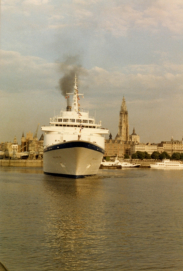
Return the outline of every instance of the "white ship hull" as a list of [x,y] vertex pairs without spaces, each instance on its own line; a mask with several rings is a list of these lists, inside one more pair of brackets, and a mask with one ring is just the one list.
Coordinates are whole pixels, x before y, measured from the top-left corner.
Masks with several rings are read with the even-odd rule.
[[163,166],[155,165],[151,164],[150,167],[154,169],[183,169],[183,165],[176,165],[178,166],[173,165]]
[[97,174],[103,156],[104,150],[98,146],[89,142],[85,141],[69,141],[71,142],[62,143],[54,145],[49,147],[44,150],[43,169],[44,173],[49,174],[53,174],[60,175],[68,177],[80,178],[85,176]]

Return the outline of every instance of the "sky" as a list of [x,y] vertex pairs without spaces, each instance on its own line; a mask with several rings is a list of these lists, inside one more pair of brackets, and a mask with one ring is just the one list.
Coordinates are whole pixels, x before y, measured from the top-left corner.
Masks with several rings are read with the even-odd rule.
[[129,134],[135,128],[136,132],[140,137],[142,143],[158,143],[172,138],[176,140],[182,140],[183,134],[182,118],[183,110],[183,0],[62,0],[1,0],[0,35],[0,142],[12,141],[15,135],[20,143],[22,133],[35,132],[39,123],[39,136],[41,136],[41,125],[49,125],[49,119],[66,107],[66,101],[59,88],[59,81],[64,75],[62,66],[70,60],[69,65],[78,65],[82,71],[79,75],[79,92],[84,93],[84,97],[81,101],[81,107],[90,111],[90,115],[96,116],[97,121],[102,121],[102,127],[108,128],[114,139],[118,131],[119,113],[123,97],[125,97],[129,116]]

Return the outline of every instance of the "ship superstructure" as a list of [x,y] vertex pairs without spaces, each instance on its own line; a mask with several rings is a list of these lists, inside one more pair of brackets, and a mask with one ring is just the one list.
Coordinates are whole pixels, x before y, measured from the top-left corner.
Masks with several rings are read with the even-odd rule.
[[66,111],[61,111],[59,115],[50,119],[50,126],[43,126],[42,129],[45,133],[44,142],[43,167],[43,172],[50,174],[58,174],[76,178],[88,175],[93,175],[97,174],[104,152],[105,139],[103,135],[108,134],[108,130],[101,127],[101,121],[99,124],[95,123],[95,118],[90,117],[88,112],[80,109],[79,99],[83,95],[78,93],[77,80],[76,75],[75,77],[74,93],[67,93],[66,99],[69,101],[72,96],[72,105],[71,107],[68,101]]

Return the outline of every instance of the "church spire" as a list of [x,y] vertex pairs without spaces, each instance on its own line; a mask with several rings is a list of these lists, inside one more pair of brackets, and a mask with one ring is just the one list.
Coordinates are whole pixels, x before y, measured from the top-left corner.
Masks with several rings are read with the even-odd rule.
[[135,128],[133,128],[133,133],[131,134],[136,135]]
[[128,117],[128,113],[126,103],[124,96],[123,97],[122,103],[121,105],[121,109],[119,114],[119,118],[118,133],[116,137],[117,140],[128,141],[129,139],[129,130]]
[[121,108],[122,111],[127,111],[126,102],[124,96],[123,97]]

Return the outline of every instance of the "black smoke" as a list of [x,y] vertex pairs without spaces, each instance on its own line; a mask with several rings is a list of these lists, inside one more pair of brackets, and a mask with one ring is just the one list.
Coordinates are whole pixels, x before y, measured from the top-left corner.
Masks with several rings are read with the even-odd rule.
[[77,81],[81,75],[86,77],[87,73],[86,69],[83,68],[80,63],[80,57],[78,56],[69,56],[65,58],[64,62],[61,63],[60,68],[61,73],[63,74],[59,81],[59,87],[63,96],[66,96],[66,93],[72,93],[73,91],[74,84],[75,78],[75,74],[77,77]]

